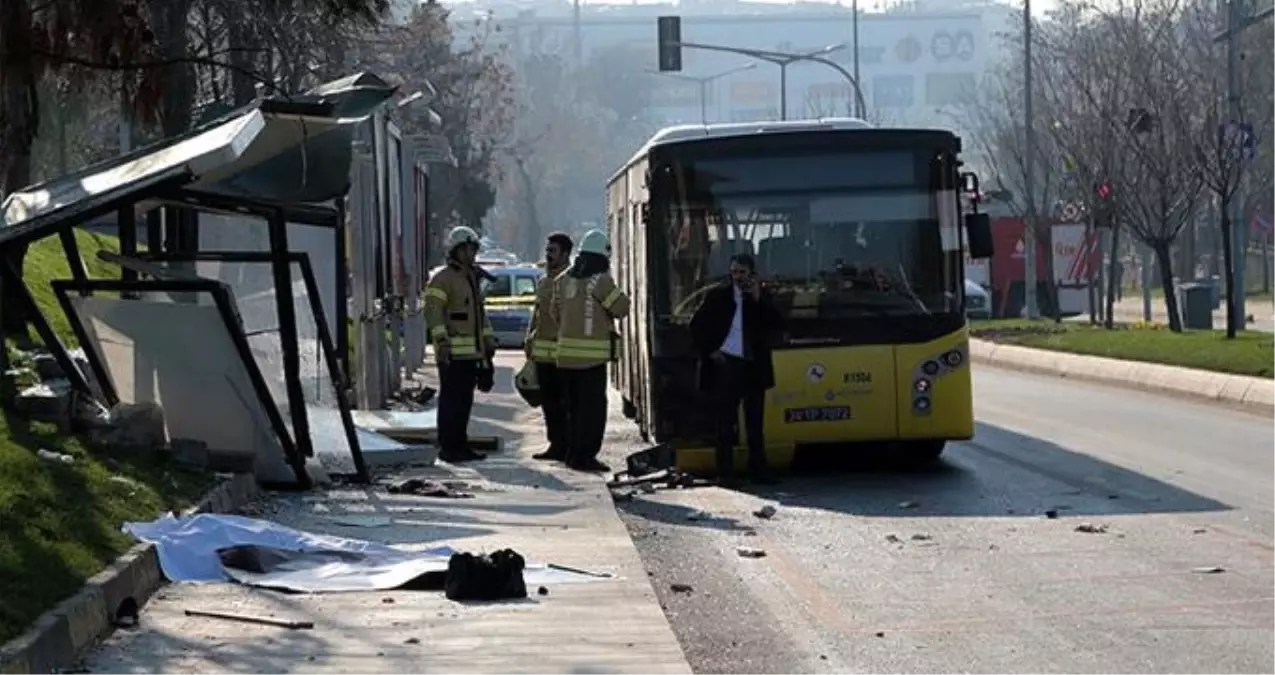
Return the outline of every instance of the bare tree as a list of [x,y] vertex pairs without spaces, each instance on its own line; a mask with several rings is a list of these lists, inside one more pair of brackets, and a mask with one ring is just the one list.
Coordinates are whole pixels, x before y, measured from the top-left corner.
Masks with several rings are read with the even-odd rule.
[[[1038,294],[1042,275],[1049,300],[1046,304],[1050,316],[1056,320],[1061,319],[1058,305],[1052,251],[1052,214],[1064,188],[1064,159],[1051,135],[1037,132],[1031,153],[1026,146],[1025,126],[1021,111],[1024,98],[1024,80],[1021,66],[1005,64],[985,79],[976,102],[968,108],[971,127],[977,130],[974,146],[986,158],[991,187],[1001,192],[1009,210],[1030,228],[1039,247],[1050,253],[1044,257],[1044,270],[1037,270],[1038,280],[1025,280],[1025,292]],[[1038,121],[1056,119],[1054,112],[1046,108],[1049,98],[1038,95],[1042,80],[1038,78],[1034,86]],[[1028,184],[1029,165],[1033,180]]]

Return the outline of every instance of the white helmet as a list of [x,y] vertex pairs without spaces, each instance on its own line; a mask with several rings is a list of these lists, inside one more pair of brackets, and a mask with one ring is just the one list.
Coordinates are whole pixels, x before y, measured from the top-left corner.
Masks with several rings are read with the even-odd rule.
[[445,242],[446,250],[450,253],[457,247],[464,244],[472,244],[476,248],[480,248],[480,238],[476,231],[469,227],[465,226],[457,226],[448,232]]
[[590,253],[604,256],[609,259],[611,255],[611,248],[608,236],[604,232],[594,229],[587,232],[582,239],[578,251],[581,253]]

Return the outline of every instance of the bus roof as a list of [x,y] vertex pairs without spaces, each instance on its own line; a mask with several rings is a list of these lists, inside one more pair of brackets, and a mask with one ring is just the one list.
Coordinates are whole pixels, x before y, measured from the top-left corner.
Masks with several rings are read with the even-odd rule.
[[724,138],[769,133],[809,131],[862,130],[875,128],[871,123],[857,118],[832,117],[828,118],[776,121],[760,121],[702,124],[687,124],[665,127],[654,134],[631,158],[624,166],[612,176],[611,181],[655,147],[685,141],[709,138]]

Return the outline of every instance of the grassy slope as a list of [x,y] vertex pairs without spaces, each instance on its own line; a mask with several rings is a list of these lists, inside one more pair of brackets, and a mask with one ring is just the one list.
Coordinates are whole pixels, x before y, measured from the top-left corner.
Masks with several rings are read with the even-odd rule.
[[1275,349],[1275,335],[1252,331],[1239,334],[1235,340],[1226,340],[1224,331],[1189,331],[1176,334],[1159,325],[1139,325],[1125,326],[1109,331],[1083,323],[1016,320],[972,321],[971,333],[976,337],[1002,343],[1128,360],[1157,363],[1265,378],[1273,378],[1272,356]]
[[[209,477],[173,467],[152,456],[105,456],[88,449],[76,438],[60,437],[52,425],[32,424],[7,416],[0,424],[0,599],[0,643],[20,634],[39,614],[78,591],[84,580],[96,573],[134,542],[119,530],[124,521],[151,520],[159,513],[184,507],[210,485]],[[39,304],[64,342],[74,343],[67,320],[58,307],[47,281],[70,276],[56,236],[31,247],[25,266],[26,280]],[[91,276],[103,277],[118,274],[118,268],[97,261],[96,250],[116,247],[115,239],[79,233],[80,250]],[[74,456],[71,465],[40,459],[35,453],[41,448]]]

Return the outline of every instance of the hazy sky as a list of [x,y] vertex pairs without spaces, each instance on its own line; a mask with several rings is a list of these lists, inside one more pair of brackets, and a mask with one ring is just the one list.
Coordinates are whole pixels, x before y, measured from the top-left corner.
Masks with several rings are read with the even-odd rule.
[[[1057,0],[1032,0],[1032,15],[1040,15],[1052,9],[1056,4]],[[647,1],[664,2],[668,0],[625,0],[621,3],[614,0],[580,0],[585,4],[647,4]],[[870,8],[880,0],[860,0],[860,5],[865,8]],[[1004,3],[1021,7],[1022,0],[1000,0]],[[757,2],[786,3],[792,0],[751,0]],[[828,4],[837,4],[837,0],[806,0],[812,2],[828,2]],[[467,0],[450,0],[447,4],[464,4]],[[852,0],[838,0],[844,5],[849,5]]]

